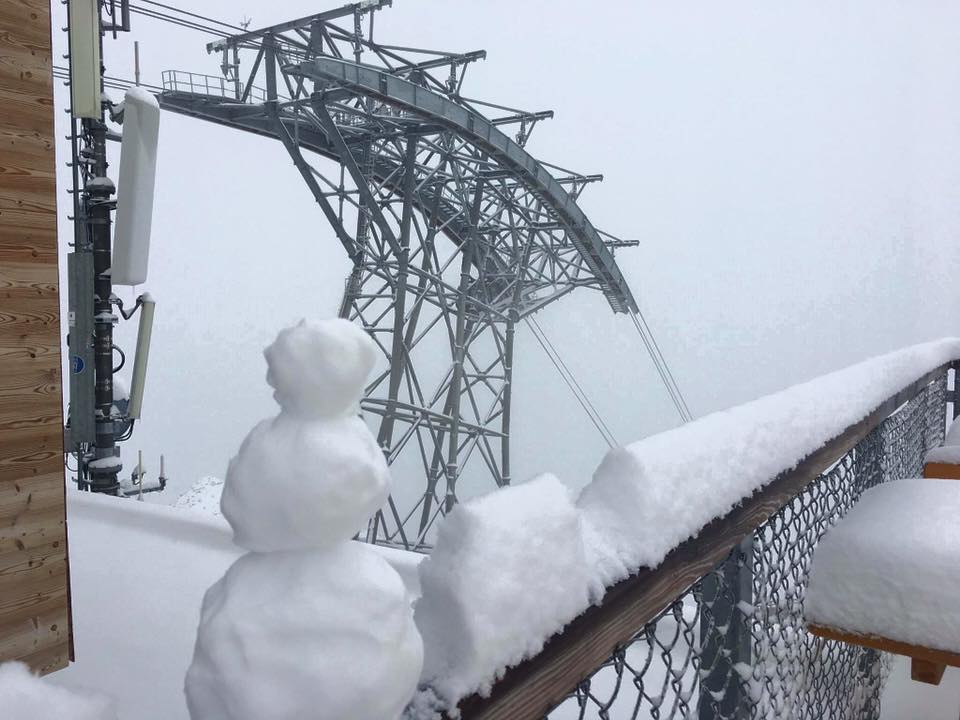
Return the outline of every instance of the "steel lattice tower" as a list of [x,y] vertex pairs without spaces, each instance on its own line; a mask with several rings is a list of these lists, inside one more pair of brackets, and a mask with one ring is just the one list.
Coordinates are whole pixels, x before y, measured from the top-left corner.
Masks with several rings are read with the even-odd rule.
[[[395,494],[368,527],[367,540],[418,549],[427,545],[437,517],[452,509],[468,466],[502,486],[510,483],[511,389],[515,334],[518,322],[580,286],[600,289],[615,312],[637,312],[636,303],[613,257],[612,247],[629,244],[597,231],[576,203],[583,186],[602,177],[576,174],[537,161],[523,149],[534,125],[552,112],[524,112],[465,98],[461,92],[467,67],[486,53],[455,54],[382,45],[372,41],[374,13],[390,0],[368,1],[210,43],[207,50],[222,55],[222,77],[167,71],[160,100],[163,108],[280,140],[353,264],[339,314],[364,326],[388,360],[369,386],[362,406],[366,415],[380,417],[378,439],[395,471]],[[500,129],[508,125],[518,129],[513,140]],[[479,110],[502,112],[489,120]]]

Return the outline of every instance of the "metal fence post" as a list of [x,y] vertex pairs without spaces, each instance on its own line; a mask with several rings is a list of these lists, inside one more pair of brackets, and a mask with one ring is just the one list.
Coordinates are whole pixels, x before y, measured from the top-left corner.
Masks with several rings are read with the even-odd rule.
[[952,402],[952,419],[956,419],[960,414],[960,402],[958,402],[957,393],[958,389],[958,369],[960,369],[960,364],[954,363],[951,367],[952,372],[950,374],[952,377],[952,392],[947,392],[947,398]]
[[748,718],[750,714],[749,703],[744,702],[742,686],[747,680],[741,676],[740,670],[752,667],[752,638],[750,627],[753,603],[753,536],[747,536],[715,571],[705,576],[702,581],[700,628],[701,645],[698,711],[699,720],[708,720]]

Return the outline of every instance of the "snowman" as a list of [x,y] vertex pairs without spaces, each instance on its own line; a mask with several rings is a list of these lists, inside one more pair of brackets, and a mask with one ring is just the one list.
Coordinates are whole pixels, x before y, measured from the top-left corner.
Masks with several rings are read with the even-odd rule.
[[222,513],[234,529],[234,543],[248,550],[205,595],[193,661],[187,673],[185,689],[192,720],[395,720],[415,691],[422,664],[422,642],[414,624],[409,599],[398,573],[372,549],[350,539],[385,501],[389,491],[389,474],[381,449],[358,414],[360,397],[377,355],[375,345],[360,328],[344,320],[302,323],[284,330],[266,351],[267,380],[282,411],[254,427],[229,465],[221,502]]

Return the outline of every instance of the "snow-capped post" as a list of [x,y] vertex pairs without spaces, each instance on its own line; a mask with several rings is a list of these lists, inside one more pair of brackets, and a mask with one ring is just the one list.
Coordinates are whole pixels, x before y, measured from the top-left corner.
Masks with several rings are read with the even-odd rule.
[[192,720],[395,720],[415,692],[422,665],[423,648],[403,582],[395,570],[371,548],[350,540],[389,495],[389,474],[382,452],[358,413],[359,401],[376,357],[376,347],[363,330],[343,319],[298,324],[282,331],[265,353],[269,369],[267,379],[282,410],[278,416],[260,422],[247,436],[227,472],[220,508],[234,530],[234,542],[251,552],[240,558],[204,597],[194,656],[184,684]]

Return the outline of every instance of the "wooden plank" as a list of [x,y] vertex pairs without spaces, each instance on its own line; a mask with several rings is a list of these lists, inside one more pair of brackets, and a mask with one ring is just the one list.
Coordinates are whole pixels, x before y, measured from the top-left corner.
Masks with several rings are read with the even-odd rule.
[[63,433],[60,423],[51,423],[48,416],[37,420],[36,426],[11,430],[4,430],[2,442],[0,446],[0,483],[25,481],[56,470],[63,478]]
[[50,13],[49,4],[43,0],[6,0],[0,4],[0,28],[16,28],[16,33],[10,33],[14,37],[7,38],[5,42],[16,43],[22,43],[25,49],[35,48],[46,51],[38,56],[38,60],[50,59]]
[[945,672],[946,665],[941,663],[935,663],[925,660],[917,658],[911,658],[911,679],[916,681],[934,685],[939,685]]
[[55,338],[59,346],[59,302],[53,299],[37,297],[37,298],[4,300],[0,305],[0,344],[20,344],[36,337]]
[[34,262],[18,263],[10,262],[0,266],[0,297],[10,297],[7,293],[23,290],[32,291],[27,295],[31,298],[35,295],[49,299],[58,297],[58,283],[57,268],[48,264],[38,264]]
[[66,609],[63,596],[54,596],[42,602],[31,605],[26,612],[5,616],[0,626],[0,634],[9,650],[21,657],[64,644],[68,626]]
[[53,89],[49,0],[0,0],[0,163],[0,662],[18,658],[42,673],[66,666],[70,651],[69,596],[63,460],[58,269]]
[[42,675],[67,667],[71,658],[69,650],[69,645],[61,642],[48,648],[43,649],[20,658],[20,660],[28,665],[36,672]]
[[908,657],[913,660],[911,673],[914,680],[930,684],[938,685],[946,666],[960,667],[960,653],[915,645],[875,635],[856,633],[831,627],[812,624],[807,627],[808,632],[816,636]]
[[947,463],[933,462],[924,464],[924,470],[923,475],[926,478],[943,479],[960,479],[960,465]]
[[538,655],[508,670],[500,681],[495,684],[489,697],[471,696],[457,706],[465,720],[540,720],[586,678],[666,607],[726,557],[732,548],[752,533],[864,438],[887,417],[947,371],[948,365],[927,374],[883,403],[861,422],[850,427],[799,463],[796,468],[779,476],[728,514],[705,527],[698,536],[681,544],[655,569],[642,568],[631,577],[608,589],[600,605],[589,608],[562,631],[549,640]]

